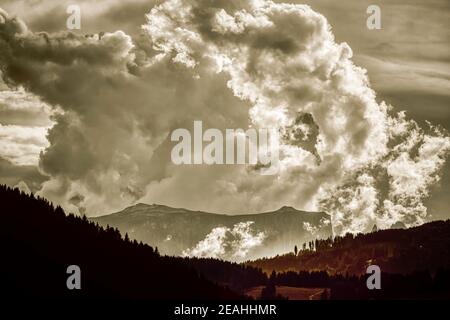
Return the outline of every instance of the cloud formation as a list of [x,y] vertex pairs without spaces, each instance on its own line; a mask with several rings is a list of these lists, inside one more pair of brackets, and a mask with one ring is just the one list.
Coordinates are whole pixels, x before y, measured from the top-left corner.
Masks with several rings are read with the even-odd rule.
[[[282,183],[286,183],[300,173],[312,176],[317,188],[316,198],[322,206],[333,214],[333,224],[336,233],[368,231],[373,223],[387,228],[398,220],[410,225],[422,223],[427,213],[422,201],[428,194],[428,188],[439,179],[438,175],[450,147],[449,135],[433,127],[426,133],[413,122],[405,119],[404,114],[395,114],[384,103],[378,104],[364,70],[355,66],[351,61],[352,51],[345,43],[337,44],[324,17],[304,5],[277,4],[270,1],[247,1],[241,10],[230,4],[224,4],[218,8],[206,8],[201,4],[178,1],[169,1],[154,9],[148,16],[149,23],[146,29],[159,50],[173,57],[174,62],[193,68],[207,57],[214,61],[218,71],[230,74],[228,85],[237,97],[253,103],[249,113],[252,124],[258,127],[275,127],[282,131],[297,121],[299,114],[309,113],[319,129],[316,148],[322,164],[317,165],[305,148],[293,147],[290,142],[296,137],[289,136],[281,151],[285,157],[282,161]],[[322,172],[328,165],[337,171]],[[300,126],[298,130],[308,130]]]
[[[145,26],[146,40],[133,38],[122,31],[84,36],[63,32],[51,34],[31,32],[19,19],[0,13],[0,64],[4,80],[8,87],[21,86],[61,112],[54,116],[55,124],[48,133],[49,145],[40,156],[40,167],[52,178],[44,184],[41,193],[72,211],[96,214],[118,209],[138,200],[208,211],[236,213],[270,210],[286,205],[309,210],[327,210],[331,215],[335,234],[370,231],[374,224],[384,229],[399,221],[408,226],[419,224],[426,220],[427,210],[423,203],[432,185],[437,183],[450,148],[450,139],[447,133],[436,127],[422,128],[383,102],[378,104],[365,70],[352,63],[352,49],[345,43],[337,43],[325,17],[307,6],[256,0],[207,1],[167,0],[148,12]],[[176,166],[170,163],[171,143],[167,140],[171,130],[182,127],[189,128],[196,119],[213,128],[277,128],[280,132],[280,174],[276,176],[261,176],[256,168],[243,166]],[[220,242],[226,232],[217,229],[204,244]]]
[[47,131],[53,124],[51,117],[52,111],[49,105],[41,101],[37,95],[27,92],[22,86],[11,90],[0,79],[0,155],[4,158],[12,162],[17,165],[38,165],[40,152],[49,145],[46,136]]
[[194,247],[183,251],[183,256],[192,257],[204,257],[217,258],[226,260],[241,261],[245,259],[249,251],[262,245],[266,236],[264,232],[258,232],[252,229],[253,221],[236,223],[232,228],[224,227],[216,227],[202,240]]

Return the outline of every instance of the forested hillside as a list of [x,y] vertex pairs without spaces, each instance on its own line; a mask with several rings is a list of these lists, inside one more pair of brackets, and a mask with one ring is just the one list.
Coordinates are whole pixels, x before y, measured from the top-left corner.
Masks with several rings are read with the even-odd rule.
[[[211,299],[238,298],[238,295],[201,277],[197,272],[179,259],[160,256],[156,250],[150,246],[131,241],[112,228],[103,228],[85,218],[66,215],[61,208],[52,206],[49,202],[0,185],[0,221],[1,229],[0,238],[2,257],[0,268],[2,280],[2,289],[11,298],[15,297],[64,298],[74,297],[85,298],[167,299]],[[78,265],[81,270],[81,290],[68,290],[66,284],[68,276],[66,270],[69,265]]]
[[260,268],[269,273],[273,270],[278,272],[289,271],[325,271],[331,274],[340,274],[361,275],[365,273],[368,265],[375,264],[379,266],[383,272],[389,273],[408,274],[420,270],[427,270],[433,273],[440,268],[450,268],[450,220],[445,221],[435,221],[416,227],[408,229],[393,229],[376,231],[368,234],[359,234],[355,236],[350,234],[332,239],[318,240],[312,242],[297,254],[293,253],[249,262],[248,265]]

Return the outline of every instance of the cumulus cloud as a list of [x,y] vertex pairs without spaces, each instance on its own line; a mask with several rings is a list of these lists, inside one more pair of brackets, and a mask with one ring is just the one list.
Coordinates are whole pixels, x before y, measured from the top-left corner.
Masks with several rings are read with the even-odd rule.
[[321,218],[318,224],[316,224],[316,225],[309,222],[303,222],[302,226],[303,230],[310,233],[314,239],[315,238],[319,235],[319,233],[320,229],[327,226],[331,223],[330,219],[325,218]]
[[[207,57],[214,61],[218,72],[227,72],[231,78],[227,84],[237,97],[253,103],[249,113],[252,124],[258,127],[275,127],[284,132],[296,124],[303,141],[308,139],[309,127],[298,121],[306,113],[319,131],[312,144],[316,151],[295,144],[296,135],[287,135],[281,149],[283,156],[280,184],[287,185],[295,176],[301,185],[304,174],[312,177],[317,188],[313,199],[332,214],[336,233],[368,231],[374,223],[387,228],[399,219],[408,225],[421,224],[427,213],[422,201],[427,196],[429,187],[439,179],[439,172],[449,151],[450,143],[448,135],[441,130],[432,127],[426,133],[413,122],[405,119],[404,114],[395,114],[386,104],[375,101],[375,93],[370,87],[365,71],[351,63],[352,51],[345,43],[337,44],[324,17],[303,5],[277,4],[270,1],[245,1],[242,9],[220,3],[221,8],[206,8],[201,4],[184,1],[169,1],[154,9],[148,16],[149,23],[146,29],[159,50],[173,57],[173,61],[191,69]],[[316,153],[321,161],[320,166],[304,153]],[[295,186],[288,192],[296,192]]]
[[[327,210],[331,215],[335,233],[370,231],[373,225],[388,227],[399,220],[409,226],[422,223],[428,214],[422,201],[428,196],[430,187],[437,183],[450,148],[448,133],[436,127],[421,128],[414,122],[384,103],[377,102],[375,92],[371,89],[366,71],[352,63],[353,50],[345,43],[337,43],[325,17],[307,6],[256,0],[227,0],[211,1],[168,0],[152,8],[143,27],[148,39],[139,41],[122,31],[84,36],[63,32],[51,34],[32,32],[19,20],[1,12],[0,35],[0,66],[8,87],[21,86],[61,112],[54,116],[55,124],[48,133],[49,145],[40,156],[40,168],[52,177],[44,184],[41,193],[72,211],[95,214],[118,209],[137,200],[218,212],[238,213],[268,210],[288,205],[309,210]],[[202,120],[205,126],[217,128],[276,128],[280,133],[280,170],[277,176],[261,176],[256,168],[249,166],[176,166],[171,163],[169,133],[176,128],[191,128],[193,120]],[[217,229],[202,243],[218,255],[222,254],[219,244],[232,230]]]
[[22,86],[12,90],[7,87],[0,89],[0,156],[20,166],[27,165],[38,165],[40,152],[49,145],[46,135],[48,130],[54,123],[51,119],[53,111],[49,105],[41,101],[39,97],[26,91]]
[[5,126],[0,124],[0,155],[18,165],[36,165],[38,161],[40,152],[48,145],[48,143],[45,137],[46,132],[46,128],[38,127],[25,127],[13,125],[7,125]]
[[49,127],[53,124],[50,118],[51,112],[51,107],[47,104],[43,103],[37,96],[29,93],[22,87],[12,90],[5,88],[0,88],[0,117],[2,125],[15,125],[41,127]]
[[252,229],[253,221],[236,223],[232,228],[224,227],[216,227],[202,240],[194,247],[183,251],[183,256],[196,257],[207,257],[225,259],[230,259],[234,261],[244,260],[249,252],[253,249],[261,246],[266,236],[264,232],[259,232]]

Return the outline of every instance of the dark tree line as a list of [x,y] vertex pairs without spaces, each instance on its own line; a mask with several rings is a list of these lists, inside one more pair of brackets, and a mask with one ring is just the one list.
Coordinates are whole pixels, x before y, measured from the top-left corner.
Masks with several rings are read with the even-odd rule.
[[409,274],[419,270],[427,270],[433,275],[439,268],[450,269],[450,220],[445,221],[433,221],[417,227],[406,229],[398,229],[380,230],[367,234],[360,234],[356,235],[348,234],[334,238],[320,239],[304,244],[296,255],[294,246],[294,252],[270,258],[264,258],[247,263],[268,272],[275,270],[279,272],[291,270],[298,271],[323,270],[331,274],[346,274],[363,275],[369,263],[379,265],[384,272],[394,274]]
[[322,298],[331,299],[446,299],[450,298],[450,269],[438,269],[434,275],[427,271],[416,271],[407,275],[383,273],[381,275],[381,290],[368,290],[366,282],[369,275],[330,275],[325,271],[301,272],[292,272],[272,273],[271,277],[271,282],[278,286],[284,286],[308,288],[327,288],[327,296]]
[[225,285],[236,291],[240,292],[246,289],[266,284],[268,279],[266,274],[261,269],[241,264],[209,258],[184,258],[184,262],[191,266],[201,274],[205,276],[207,279],[216,283]]
[[[393,258],[404,264],[402,258],[419,259],[434,267],[419,269],[424,271],[397,273],[382,273],[382,290],[368,290],[366,286],[366,274],[321,271],[273,272],[268,276],[260,267],[234,263],[213,259],[204,259],[161,256],[155,249],[148,245],[130,240],[127,235],[122,236],[118,230],[110,227],[103,228],[83,217],[65,214],[61,207],[56,207],[44,199],[35,197],[4,186],[0,186],[0,237],[2,290],[11,298],[19,297],[161,299],[231,299],[244,298],[241,293],[252,287],[264,286],[262,299],[283,299],[277,293],[277,286],[326,288],[323,298],[340,299],[448,298],[450,290],[450,272],[448,266],[448,254],[449,222],[436,222],[413,229],[411,233],[404,233],[408,230],[385,230],[362,236],[349,236],[333,239],[319,240],[314,243],[315,251],[300,250],[297,257],[293,254],[265,260],[284,263],[290,259],[298,262],[305,257],[313,264],[323,259],[328,264],[332,255],[344,264],[349,262],[341,258],[363,252],[371,256],[388,255],[420,250],[421,256],[404,254]],[[66,286],[66,268],[70,265],[77,265],[81,268],[82,290],[68,290]],[[431,248],[436,248],[441,257],[437,260],[436,253],[431,252]]]
[[[192,267],[176,258],[160,256],[153,248],[148,245],[129,240],[128,236],[122,237],[118,230],[110,227],[104,228],[83,218],[65,214],[61,207],[56,207],[44,199],[25,194],[5,186],[0,186],[0,245],[2,260],[0,271],[2,282],[2,291],[12,298],[18,297],[61,298],[115,298],[138,299],[214,299],[239,298],[239,295],[226,288],[217,285],[207,280]],[[78,265],[81,270],[81,290],[68,290],[66,284],[67,275],[66,270],[69,265]]]

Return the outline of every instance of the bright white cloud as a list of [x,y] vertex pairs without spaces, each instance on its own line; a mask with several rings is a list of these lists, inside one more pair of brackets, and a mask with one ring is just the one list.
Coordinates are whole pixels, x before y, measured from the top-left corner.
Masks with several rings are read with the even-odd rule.
[[10,125],[4,126],[0,124],[0,156],[8,160],[17,165],[37,165],[38,163],[40,152],[49,145],[46,136],[47,128],[43,127],[29,127]]
[[22,87],[12,90],[7,87],[0,91],[0,157],[8,160],[17,165],[37,165],[39,160],[39,155],[49,144],[46,137],[47,131],[53,123],[50,118],[52,112],[50,106],[42,101],[35,95],[28,92]]
[[[388,227],[399,220],[409,226],[422,223],[428,214],[423,203],[431,186],[439,180],[440,172],[450,149],[449,134],[433,127],[424,129],[383,103],[377,103],[375,92],[371,89],[366,71],[352,63],[352,49],[345,43],[337,43],[325,17],[307,6],[256,0],[218,1],[212,6],[210,1],[169,0],[151,9],[144,27],[150,49],[123,32],[83,37],[65,33],[49,35],[33,34],[17,21],[3,15],[1,44],[8,47],[0,56],[6,64],[23,67],[18,75],[12,71],[5,75],[13,83],[21,84],[53,106],[60,106],[65,113],[55,118],[56,123],[49,133],[49,146],[41,155],[41,168],[52,177],[44,186],[42,194],[72,210],[98,214],[124,207],[134,201],[158,203],[209,211],[235,213],[271,210],[287,205],[308,210],[327,210],[331,215],[335,233],[370,231],[373,225]],[[255,168],[242,166],[206,166],[202,167],[176,166],[170,163],[170,143],[166,140],[172,129],[190,126],[194,120],[202,120],[207,126],[218,128],[272,127],[280,130],[280,175],[262,177]],[[219,229],[211,233],[198,249],[199,254],[205,252],[201,247],[207,247],[217,255],[221,255],[223,237],[232,231]],[[69,200],[74,197],[83,199],[75,204]],[[59,50],[48,50],[57,45]]]
[[202,240],[193,248],[183,251],[183,256],[207,257],[225,259],[231,259],[235,261],[240,260],[244,260],[249,252],[253,249],[261,246],[266,236],[264,232],[259,232],[252,229],[253,222],[251,221],[236,223],[232,228],[224,227],[216,227]]
[[[166,2],[152,10],[148,17],[148,25],[144,26],[157,49],[179,63],[191,68],[211,59],[216,65],[216,72],[226,72],[230,78],[227,84],[236,96],[253,104],[249,114],[252,124],[257,127],[274,127],[287,134],[287,138],[282,145],[281,176],[262,198],[270,201],[282,192],[299,195],[296,202],[331,211],[335,233],[369,231],[374,223],[386,228],[400,219],[408,225],[421,224],[427,212],[421,201],[428,195],[427,191],[439,178],[438,174],[450,149],[449,136],[434,127],[427,134],[412,121],[406,121],[403,114],[395,114],[385,103],[376,103],[374,91],[370,87],[365,70],[354,65],[352,61],[352,51],[345,43],[337,44],[326,19],[306,6],[264,1],[240,1],[244,8],[233,10],[209,8],[206,13],[212,19],[202,19],[195,15],[199,5],[189,1],[174,0]],[[302,113],[309,113],[320,130],[315,145],[320,163],[313,157],[305,157],[305,150],[287,131]],[[316,185],[315,195],[302,199],[301,187],[310,177]],[[297,132],[307,133],[307,129],[297,124]],[[418,155],[412,160],[409,153],[418,148]],[[254,177],[246,175],[246,181],[256,182]],[[297,185],[290,187],[291,180],[297,180]],[[418,141],[410,140],[415,133]],[[387,184],[381,186],[382,180]]]

